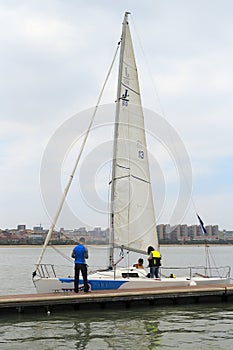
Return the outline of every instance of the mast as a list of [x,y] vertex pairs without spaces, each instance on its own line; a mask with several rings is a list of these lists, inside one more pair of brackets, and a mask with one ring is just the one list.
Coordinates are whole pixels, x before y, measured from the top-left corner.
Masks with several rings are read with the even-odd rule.
[[126,29],[128,22],[128,16],[131,12],[125,12],[123,23],[121,41],[121,46],[119,64],[118,78],[117,93],[116,107],[115,122],[114,133],[113,156],[112,168],[111,191],[111,197],[110,220],[110,240],[109,267],[113,267],[114,263],[114,194],[115,186],[116,164],[116,154],[119,123],[120,106],[121,100],[121,87],[122,79],[123,61],[125,45]]

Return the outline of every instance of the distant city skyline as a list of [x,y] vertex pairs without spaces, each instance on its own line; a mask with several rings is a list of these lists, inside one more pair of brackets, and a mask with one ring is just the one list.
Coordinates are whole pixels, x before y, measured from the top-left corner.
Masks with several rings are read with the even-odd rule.
[[[109,227],[104,227],[96,225],[92,227],[85,227],[87,226],[69,228],[63,227],[55,228],[54,231],[59,232],[71,232],[83,230],[88,232],[94,230],[99,231],[97,230],[104,231],[109,230]],[[17,231],[23,230],[21,231],[28,230],[37,231],[41,230],[44,231],[48,231],[49,229],[49,225],[48,227],[44,227],[41,225],[35,225],[31,227],[30,227],[22,223],[15,226],[17,227],[13,227],[5,228],[0,227],[0,230],[4,231],[5,230],[19,230]],[[186,224],[186,223],[175,225],[173,226],[169,224],[164,223],[162,224],[158,224],[156,225],[157,229],[157,233],[159,234],[159,230],[162,226],[163,227],[168,231],[175,231],[180,227],[194,227],[198,228],[200,234],[201,230],[201,226],[198,224]],[[207,231],[210,230],[211,227],[215,228],[217,227],[219,231],[223,232],[226,231],[233,232],[233,228],[229,230],[222,228],[217,224],[212,224],[214,225],[206,225]]]
[[[194,243],[203,244],[207,242],[213,244],[233,244],[233,231],[221,231],[217,225],[210,225],[205,227],[204,232],[200,225],[179,225],[176,227],[172,227],[168,225],[161,224],[157,226],[158,240],[161,245],[166,244],[196,244]],[[67,230],[63,228],[54,231],[49,242],[54,245],[59,244],[66,245],[73,244],[78,241],[81,236],[86,237],[87,243],[92,244],[109,244],[109,237],[110,229],[103,229],[100,227],[96,227],[88,231],[85,226],[71,230]],[[0,245],[19,245],[28,244],[39,245],[43,244],[48,233],[48,229],[44,229],[42,226],[38,226],[31,229],[22,224],[17,226],[17,229],[7,230],[0,230]]]

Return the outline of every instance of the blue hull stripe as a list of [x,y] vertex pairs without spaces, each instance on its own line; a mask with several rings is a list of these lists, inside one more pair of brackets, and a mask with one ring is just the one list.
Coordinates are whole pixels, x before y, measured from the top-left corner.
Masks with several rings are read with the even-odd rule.
[[[88,280],[88,284],[91,286],[91,290],[109,290],[116,289],[120,288],[123,284],[128,282],[128,281],[110,280]],[[62,283],[72,283],[74,282],[74,278],[59,278],[59,281]],[[83,284],[83,280],[81,278],[78,283]]]
[[59,278],[59,281],[63,283],[73,283],[74,282],[74,278]]

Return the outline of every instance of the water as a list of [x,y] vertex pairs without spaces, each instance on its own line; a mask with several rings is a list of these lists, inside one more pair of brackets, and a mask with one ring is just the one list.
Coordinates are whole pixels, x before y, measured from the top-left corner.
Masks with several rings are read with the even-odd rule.
[[[0,349],[29,350],[38,349],[42,350],[67,349],[99,350],[110,349],[119,350],[124,349],[171,349],[175,348],[183,350],[190,349],[211,350],[231,349],[233,336],[233,303],[220,303],[220,304],[169,306],[153,306],[128,309],[84,310],[64,312],[54,312],[49,315],[41,313],[30,315],[26,314],[8,315],[0,315]],[[40,248],[35,247],[29,248],[0,248],[1,283],[0,288],[0,294],[35,293],[31,277],[33,266],[40,252]],[[171,266],[187,263],[189,265],[197,264],[202,265],[205,261],[202,248],[194,247],[162,247],[163,262]],[[232,247],[228,246],[211,247],[217,265],[229,265],[233,267],[233,260]],[[90,247],[90,265],[104,265],[107,258],[102,248],[96,248]],[[49,248],[46,259],[57,263],[60,259],[53,250]],[[61,251],[70,255],[72,247],[63,247]],[[73,265],[64,263],[72,274]]]
[[212,349],[232,349],[233,327],[233,304],[220,305],[195,305],[187,306],[142,308],[129,310],[83,311],[53,314],[46,316],[41,314],[33,316],[21,315],[0,320],[0,349],[31,349],[49,350],[56,349],[81,349],[85,350],[96,349],[125,349],[180,349],[184,350],[193,349],[205,350]]

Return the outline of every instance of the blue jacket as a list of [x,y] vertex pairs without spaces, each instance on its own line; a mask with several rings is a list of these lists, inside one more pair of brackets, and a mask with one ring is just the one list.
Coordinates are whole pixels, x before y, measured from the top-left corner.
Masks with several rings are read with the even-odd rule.
[[81,244],[79,244],[73,249],[72,256],[75,260],[75,264],[86,264],[85,259],[88,258],[88,252],[87,248],[83,245]]

